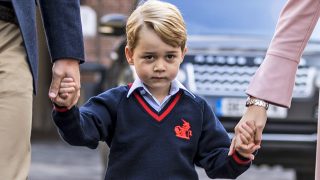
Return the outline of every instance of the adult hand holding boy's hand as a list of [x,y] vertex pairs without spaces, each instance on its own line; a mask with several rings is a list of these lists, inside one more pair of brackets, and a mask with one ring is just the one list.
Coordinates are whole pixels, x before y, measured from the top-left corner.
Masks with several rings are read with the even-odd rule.
[[[254,159],[254,157],[253,153],[260,148],[261,139],[260,141],[256,141],[257,131],[257,127],[254,121],[248,121],[246,120],[251,119],[254,117],[251,113],[247,111],[246,113],[237,125],[235,129],[235,135],[230,146],[229,153],[228,155],[232,155],[232,154],[235,150],[244,157],[245,157],[252,160]],[[266,118],[266,114],[265,112],[265,116]],[[262,134],[262,129],[261,132]]]
[[[72,78],[63,78],[61,82],[59,90],[58,95],[53,101],[54,103],[60,107],[68,107],[68,102],[71,102],[77,96],[76,85],[76,84]],[[70,109],[69,107],[68,109]]]
[[57,100],[58,95],[61,82],[63,78],[68,77],[73,79],[75,83],[75,87],[76,95],[71,98],[67,98],[64,102],[65,106],[69,109],[76,104],[80,96],[80,72],[79,68],[80,68],[78,60],[70,59],[59,59],[54,62],[52,69],[52,81],[50,87],[49,94],[49,98],[54,102],[58,101]]

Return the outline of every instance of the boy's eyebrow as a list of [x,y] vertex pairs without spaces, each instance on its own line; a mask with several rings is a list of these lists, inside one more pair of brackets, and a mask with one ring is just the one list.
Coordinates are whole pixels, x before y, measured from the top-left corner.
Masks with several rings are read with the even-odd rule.
[[142,53],[145,53],[152,54],[156,52],[152,51],[145,51]]
[[[157,54],[157,52],[150,51],[147,51],[143,52],[143,54]],[[164,53],[169,53],[173,54],[174,53],[178,53],[178,51],[167,51]]]
[[165,53],[178,53],[178,51],[168,51]]
[[154,52],[144,51],[146,52],[142,52],[145,54],[157,54]]

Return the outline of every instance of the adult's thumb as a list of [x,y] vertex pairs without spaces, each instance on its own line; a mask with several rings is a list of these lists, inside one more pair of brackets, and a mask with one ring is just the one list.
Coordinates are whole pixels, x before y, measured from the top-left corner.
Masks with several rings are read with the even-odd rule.
[[254,138],[255,145],[259,145],[260,146],[261,145],[262,137],[262,129],[257,129],[255,135],[255,140]]
[[228,156],[230,156],[234,153],[235,145],[235,136],[232,140],[231,144],[229,148]]
[[56,98],[56,97],[58,94],[59,89],[62,78],[58,77],[53,75],[51,83],[49,90],[49,97],[52,99]]

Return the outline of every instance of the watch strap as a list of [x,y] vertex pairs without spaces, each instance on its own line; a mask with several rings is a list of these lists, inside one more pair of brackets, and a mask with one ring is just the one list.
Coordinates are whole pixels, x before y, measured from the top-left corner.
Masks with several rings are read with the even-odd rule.
[[252,106],[253,105],[263,107],[264,107],[267,111],[269,107],[269,103],[263,100],[256,98],[252,97],[248,97],[247,101],[246,102],[246,107]]

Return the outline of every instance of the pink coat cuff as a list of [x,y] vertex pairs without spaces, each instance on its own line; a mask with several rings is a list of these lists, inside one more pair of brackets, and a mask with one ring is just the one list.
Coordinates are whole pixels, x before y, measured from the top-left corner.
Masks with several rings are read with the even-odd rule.
[[289,108],[291,104],[292,94],[295,81],[295,77],[298,66],[298,62],[278,56],[269,54],[268,53],[264,61],[258,69],[250,83],[246,92],[248,95],[256,97],[264,100],[276,105]]

